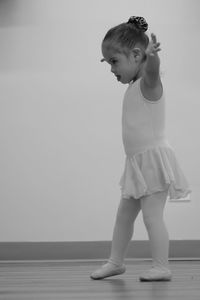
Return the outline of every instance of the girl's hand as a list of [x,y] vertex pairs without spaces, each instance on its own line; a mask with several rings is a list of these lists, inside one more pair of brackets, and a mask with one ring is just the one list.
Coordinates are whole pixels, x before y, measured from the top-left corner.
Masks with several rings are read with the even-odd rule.
[[162,49],[159,48],[160,44],[161,43],[157,42],[157,40],[155,34],[152,33],[151,35],[151,39],[145,52],[146,52],[146,55],[155,56],[156,53]]

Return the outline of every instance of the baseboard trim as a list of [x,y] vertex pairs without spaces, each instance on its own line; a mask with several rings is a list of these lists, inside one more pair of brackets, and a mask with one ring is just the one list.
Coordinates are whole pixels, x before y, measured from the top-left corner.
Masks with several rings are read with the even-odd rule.
[[[86,259],[84,260],[93,259],[107,259],[110,253],[111,241],[88,241],[90,242],[85,241],[83,242],[0,242],[0,261],[9,260],[73,260]],[[169,258],[172,259],[200,259],[200,240],[171,240],[170,245]],[[129,245],[128,251],[126,257],[132,259],[148,259],[152,256],[150,256],[149,242],[145,240],[146,241],[132,241]]]

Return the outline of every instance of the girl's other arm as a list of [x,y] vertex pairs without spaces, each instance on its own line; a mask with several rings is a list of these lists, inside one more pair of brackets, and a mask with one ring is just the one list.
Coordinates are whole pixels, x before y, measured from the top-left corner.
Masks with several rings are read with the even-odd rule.
[[144,84],[149,88],[156,88],[160,83],[160,73],[159,75],[160,69],[160,60],[157,52],[161,50],[159,47],[160,45],[161,44],[157,42],[156,36],[152,33],[151,35],[151,39],[148,46],[146,50],[146,60],[144,64],[144,70],[143,76]]

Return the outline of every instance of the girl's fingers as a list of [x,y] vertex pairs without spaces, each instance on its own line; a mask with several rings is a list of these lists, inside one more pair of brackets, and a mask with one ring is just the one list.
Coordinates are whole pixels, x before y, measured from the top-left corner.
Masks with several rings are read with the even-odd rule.
[[157,42],[157,38],[156,38],[155,34],[152,33],[151,36],[153,44],[157,47],[161,46],[160,45],[160,44],[161,43]]
[[152,33],[151,36],[153,43],[157,43],[157,39],[155,35],[155,34]]
[[149,51],[150,55],[154,56],[155,52],[161,51],[160,47],[160,43],[158,42],[157,41],[156,35],[152,33],[151,36],[151,41],[149,43]]
[[148,55],[153,56],[154,56],[156,52],[157,53],[159,51],[161,51],[161,49],[159,48],[157,49],[153,52],[152,52]]

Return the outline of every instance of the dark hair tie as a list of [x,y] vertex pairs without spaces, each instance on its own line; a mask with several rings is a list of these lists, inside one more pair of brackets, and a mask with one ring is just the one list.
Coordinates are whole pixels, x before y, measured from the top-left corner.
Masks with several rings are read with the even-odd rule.
[[138,30],[142,31],[143,32],[147,31],[148,27],[148,25],[146,21],[143,17],[133,16],[131,17],[130,17],[127,23],[128,24],[134,24]]

